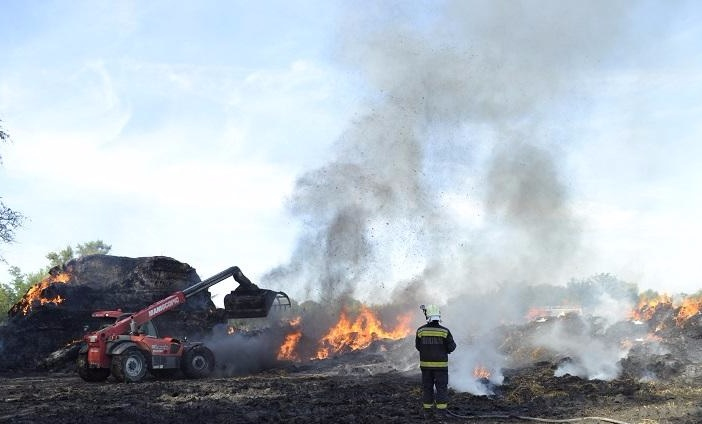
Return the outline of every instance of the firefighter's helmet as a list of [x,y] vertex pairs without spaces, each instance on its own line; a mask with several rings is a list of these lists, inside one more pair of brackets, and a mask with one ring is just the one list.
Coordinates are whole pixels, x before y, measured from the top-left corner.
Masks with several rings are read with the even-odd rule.
[[426,315],[427,322],[436,321],[441,321],[441,313],[439,307],[435,305],[431,304],[425,307],[425,317]]

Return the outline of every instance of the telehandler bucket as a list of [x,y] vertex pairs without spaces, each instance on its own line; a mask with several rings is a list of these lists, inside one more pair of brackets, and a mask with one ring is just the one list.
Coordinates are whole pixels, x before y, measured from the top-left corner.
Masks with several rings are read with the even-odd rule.
[[224,299],[224,305],[227,317],[228,319],[267,317],[272,308],[277,309],[284,309],[291,306],[290,298],[284,292],[255,288],[257,289],[235,290],[226,295]]

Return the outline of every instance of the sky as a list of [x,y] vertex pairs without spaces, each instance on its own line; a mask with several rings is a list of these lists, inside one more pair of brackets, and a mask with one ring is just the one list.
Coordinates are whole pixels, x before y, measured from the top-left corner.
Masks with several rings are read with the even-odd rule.
[[[28,217],[12,244],[1,245],[0,281],[8,281],[10,264],[30,273],[46,265],[46,253],[98,239],[112,246],[111,254],[132,257],[164,255],[192,265],[203,279],[236,264],[256,283],[287,292],[296,300],[335,298],[348,292],[367,302],[391,299],[393,289],[417,278],[468,283],[441,286],[456,292],[480,290],[508,281],[556,285],[606,272],[646,290],[692,293],[702,289],[697,243],[702,237],[702,155],[702,6],[697,2],[464,1],[368,2],[364,8],[351,1],[41,1],[0,0],[0,121],[13,140],[1,145],[0,194],[3,203]],[[231,286],[211,288],[217,304]],[[452,296],[449,290],[431,295],[440,300]]]

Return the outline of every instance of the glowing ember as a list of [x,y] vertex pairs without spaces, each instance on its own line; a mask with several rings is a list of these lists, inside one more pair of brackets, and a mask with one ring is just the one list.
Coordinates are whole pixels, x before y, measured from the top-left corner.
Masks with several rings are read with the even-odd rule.
[[477,379],[489,379],[490,375],[491,375],[490,371],[486,368],[482,366],[476,366],[473,371],[473,376]]
[[397,326],[392,330],[385,330],[380,321],[373,312],[368,307],[364,306],[354,321],[350,321],[345,312],[341,313],[339,320],[320,341],[319,345],[321,346],[316,353],[316,359],[322,359],[327,358],[330,354],[339,352],[343,350],[355,350],[367,348],[372,342],[381,339],[399,340],[410,334],[411,330],[409,325],[411,317],[409,313],[399,317]]
[[70,279],[70,273],[62,272],[55,275],[51,275],[47,277],[40,282],[31,287],[24,296],[22,300],[23,305],[21,309],[23,315],[27,315],[35,302],[37,302],[41,305],[49,303],[57,304],[62,303],[65,299],[59,295],[52,298],[48,298],[44,297],[44,290],[53,284],[58,283],[66,284]]

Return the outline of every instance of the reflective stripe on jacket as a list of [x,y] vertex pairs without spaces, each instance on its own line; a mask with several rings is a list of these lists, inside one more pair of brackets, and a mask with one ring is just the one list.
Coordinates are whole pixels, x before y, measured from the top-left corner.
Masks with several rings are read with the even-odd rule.
[[415,346],[420,354],[420,368],[448,368],[448,354],[454,351],[456,347],[454,340],[450,331],[446,328],[440,325],[438,321],[432,321],[418,328],[416,333]]

